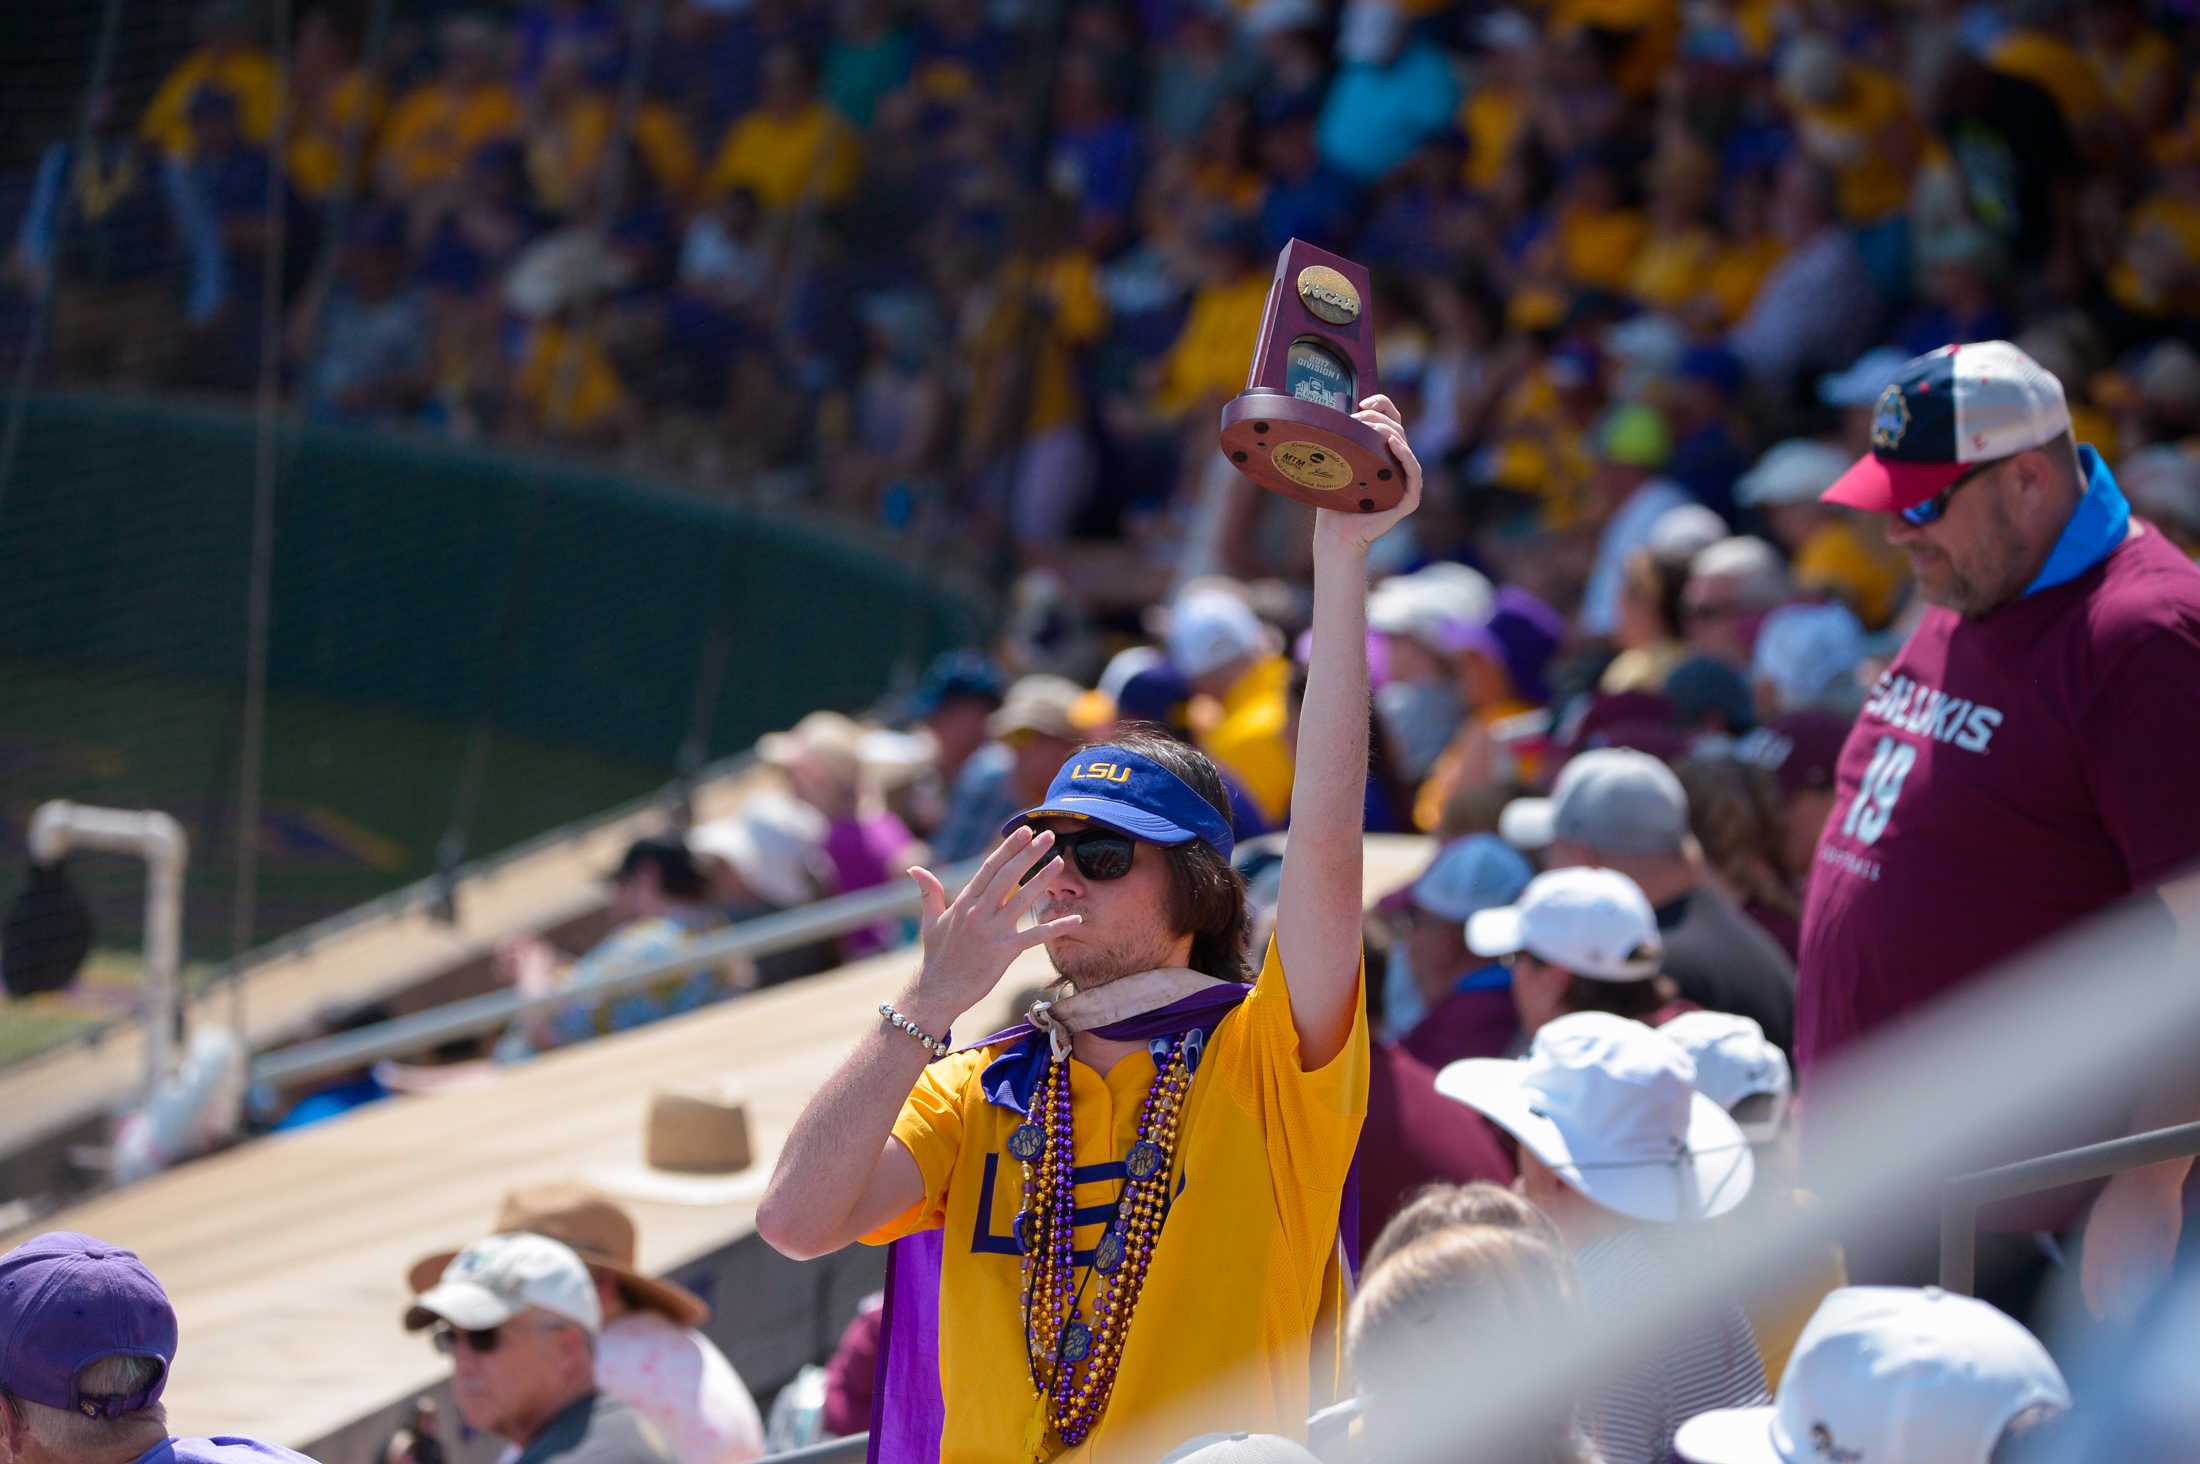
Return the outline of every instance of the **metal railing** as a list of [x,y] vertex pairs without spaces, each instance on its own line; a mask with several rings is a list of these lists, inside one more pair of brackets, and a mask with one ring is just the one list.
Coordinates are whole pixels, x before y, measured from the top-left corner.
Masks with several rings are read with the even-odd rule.
[[[733,959],[766,957],[880,922],[918,913],[921,897],[912,882],[900,881],[744,922],[688,943],[674,956],[628,967],[576,986],[532,996],[500,990],[334,1036],[298,1044],[259,1057],[252,1069],[253,1080],[278,1088],[357,1069],[382,1058],[417,1054],[446,1042],[501,1031],[517,1018],[581,1001],[604,1000],[664,978]],[[977,860],[939,872],[943,885],[953,892],[976,871]]]
[[1978,1210],[1993,1202],[2107,1177],[2121,1171],[2200,1154],[2200,1121],[2142,1133],[2004,1165],[1951,1179],[1945,1187],[1940,1230],[1940,1286],[1946,1291],[1969,1295],[1975,1284]]
[[824,1441],[762,1458],[757,1464],[861,1464],[868,1456],[868,1432]]

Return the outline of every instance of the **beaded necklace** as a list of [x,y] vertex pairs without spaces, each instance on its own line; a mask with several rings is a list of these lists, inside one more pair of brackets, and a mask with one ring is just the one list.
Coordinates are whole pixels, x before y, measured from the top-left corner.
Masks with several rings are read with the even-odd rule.
[[[1011,1134],[1008,1149],[1022,1163],[1023,1205],[1016,1222],[1022,1260],[1026,1349],[1037,1400],[1026,1442],[1032,1459],[1045,1459],[1048,1426],[1068,1448],[1083,1443],[1109,1403],[1132,1317],[1165,1216],[1182,1107],[1192,1077],[1185,1032],[1173,1038],[1141,1108],[1136,1137],[1124,1159],[1125,1179],[1115,1217],[1097,1243],[1082,1282],[1074,1274],[1074,1155],[1067,1053],[1055,1053],[1030,1105],[1031,1117]],[[1083,1294],[1097,1275],[1100,1289],[1087,1322]]]

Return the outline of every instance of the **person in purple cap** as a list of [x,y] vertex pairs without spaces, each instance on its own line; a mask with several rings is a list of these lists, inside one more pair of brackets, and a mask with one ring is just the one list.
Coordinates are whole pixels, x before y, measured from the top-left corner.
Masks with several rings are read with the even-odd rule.
[[[1390,400],[1372,396],[1355,417],[1386,437],[1407,484],[1400,506],[1384,513],[1316,513],[1311,650],[1274,936],[1255,968],[1224,788],[1207,756],[1164,735],[1132,733],[1078,751],[954,898],[928,870],[911,870],[924,898],[921,967],[795,1123],[757,1212],[758,1233],[790,1257],[813,1258],[856,1241],[893,1243],[871,1457],[888,1460],[1152,1460],[1199,1431],[1249,1429],[1303,1437],[1306,1419],[1340,1383],[1322,1319],[1341,1315],[1353,1161],[1368,1102],[1370,1040],[1361,984],[1362,800],[1369,755],[1365,601],[1369,545],[1418,506],[1422,475]],[[990,994],[1018,955],[1043,945],[1060,979],[1024,1024],[955,1052],[948,1030]]]
[[[1815,855],[1801,934],[1795,1058],[1804,1094],[1850,1048],[2067,926],[2132,895],[2155,906],[2187,969],[2200,969],[2200,759],[2200,570],[2130,510],[2113,473],[2093,448],[2076,444],[2061,382],[2015,345],[1994,341],[1949,346],[1907,362],[1877,400],[1871,450],[1825,492],[1825,501],[1881,516],[1890,542],[1907,555],[1927,608],[1907,642],[1872,687],[1839,757],[1833,806]],[[2119,1173],[2092,1204],[2083,1247],[2082,1290],[2095,1311],[2126,1312],[2162,1279],[2176,1249],[2189,1159]],[[2136,1093],[2125,1127],[2135,1132],[2200,1118],[2190,1092]],[[1915,1258],[1885,1258],[1888,1281],[1931,1272],[1932,1220],[1917,1216]],[[2068,1202],[2007,1217],[2021,1229],[2065,1229],[2077,1218]],[[2032,1154],[2108,1135],[2031,1134]],[[2029,1263],[2039,1254],[2029,1241],[2010,1246]]]
[[313,1464],[304,1455],[244,1437],[178,1438],[169,1433],[162,1397],[178,1345],[178,1321],[162,1286],[134,1253],[80,1233],[57,1231],[38,1236],[0,1257],[0,1459],[10,1464]]

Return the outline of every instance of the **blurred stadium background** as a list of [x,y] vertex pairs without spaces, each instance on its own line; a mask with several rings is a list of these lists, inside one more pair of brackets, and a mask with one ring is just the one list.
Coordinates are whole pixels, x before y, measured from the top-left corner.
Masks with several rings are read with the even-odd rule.
[[[1214,408],[1240,386],[1276,248],[1297,234],[1373,267],[1384,378],[1431,473],[1427,508],[1379,557],[1386,572],[1460,559],[1543,598],[1604,654],[1631,642],[1583,588],[1616,506],[1652,478],[1777,545],[1795,596],[1846,608],[1860,632],[1848,682],[1902,637],[1910,604],[1899,562],[1751,470],[1793,438],[1856,452],[1889,362],[1949,338],[2012,337],[2065,381],[2080,434],[2115,459],[2139,508],[2190,549],[2200,543],[2200,115],[2192,8],[2163,1],[1559,0],[1517,7],[1310,0],[543,0],[497,5],[434,0],[82,0],[0,13],[0,829],[0,894],[21,887],[32,813],[50,799],[170,813],[190,837],[181,947],[193,1029],[232,1025],[255,1054],[501,990],[493,947],[531,931],[583,946],[605,927],[600,877],[630,839],[728,814],[751,786],[758,738],[827,708],[907,727],[940,652],[982,647],[1003,679],[1057,671],[1090,689],[1111,653],[1158,636],[1149,611],[1204,575],[1234,575],[1275,630],[1304,622],[1304,518],[1247,490],[1212,452]],[[139,1103],[143,870],[89,854],[69,863],[94,935],[81,972],[0,947],[0,1232],[113,1181],[115,1113]],[[859,1268],[785,1304],[781,1350],[736,1361],[770,1384],[829,1345],[806,1331],[870,1282]],[[506,1182],[561,1163],[548,1149],[453,1185],[447,1206],[407,1222],[442,1239]],[[332,1186],[407,1136],[388,1114],[346,1146],[324,1134],[315,1176]],[[579,1146],[638,1131],[647,1086],[599,1072],[605,1116]],[[1473,825],[1469,807],[1411,810],[1422,757],[1385,829],[1446,837]],[[845,1034],[812,1023],[769,1073],[790,1094]],[[299,1089],[262,1084],[218,1147],[273,1125]],[[651,1049],[691,1077],[711,1062],[698,1026]],[[1584,656],[1532,708],[1593,688],[1604,663]],[[689,1262],[712,1238],[675,1227],[656,1259]],[[1485,792],[1538,775],[1532,737]],[[1427,854],[1418,841],[1385,855],[1394,885]],[[765,993],[791,1033],[806,1020],[791,993]],[[837,1001],[886,977],[835,975]]]

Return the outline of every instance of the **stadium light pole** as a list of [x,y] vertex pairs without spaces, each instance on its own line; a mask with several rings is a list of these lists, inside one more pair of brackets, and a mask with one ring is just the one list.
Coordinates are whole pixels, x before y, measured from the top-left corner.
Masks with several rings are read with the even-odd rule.
[[53,800],[39,806],[32,815],[27,842],[32,858],[42,864],[55,863],[74,850],[86,849],[125,854],[144,859],[148,869],[144,924],[144,987],[147,997],[146,1096],[149,1100],[169,1071],[178,1012],[183,881],[188,861],[188,837],[174,817],[156,810],[126,811]]

